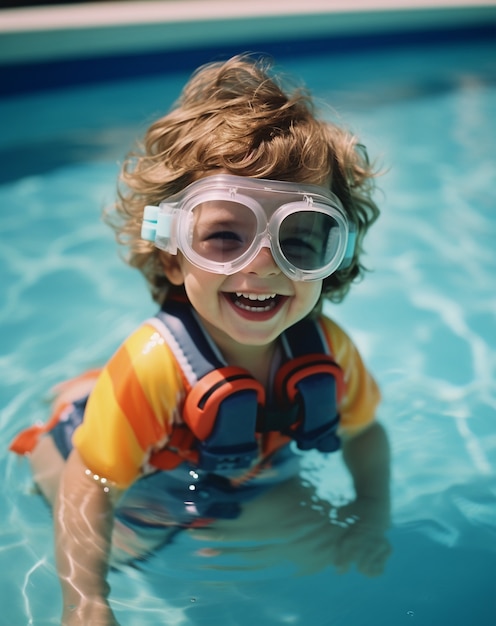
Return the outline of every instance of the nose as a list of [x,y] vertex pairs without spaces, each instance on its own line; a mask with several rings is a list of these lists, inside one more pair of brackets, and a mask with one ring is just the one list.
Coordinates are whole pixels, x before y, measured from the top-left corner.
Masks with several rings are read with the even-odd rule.
[[269,247],[263,246],[251,262],[242,270],[251,274],[256,274],[257,276],[264,277],[274,276],[280,274],[281,270],[275,261]]

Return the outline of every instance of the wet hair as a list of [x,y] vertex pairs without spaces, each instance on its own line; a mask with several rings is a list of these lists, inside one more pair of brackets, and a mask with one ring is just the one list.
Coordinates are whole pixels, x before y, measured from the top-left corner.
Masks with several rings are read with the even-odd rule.
[[341,127],[318,117],[311,96],[304,87],[283,87],[283,78],[272,73],[268,60],[241,55],[224,62],[212,63],[199,68],[191,77],[171,111],[150,125],[138,150],[129,155],[122,167],[117,202],[111,211],[106,213],[106,221],[114,228],[118,241],[128,248],[127,262],[141,271],[150,285],[153,298],[161,304],[166,298],[170,285],[164,273],[167,254],[158,250],[153,243],[141,239],[140,230],[144,205],[156,205],[203,175],[221,170],[234,175],[322,185],[330,189],[341,201],[349,219],[357,227],[357,244],[353,260],[349,267],[334,273],[323,281],[322,297],[338,302],[346,295],[352,281],[362,275],[365,269],[360,262],[364,235],[380,213],[372,198],[374,173],[364,148],[353,134]]

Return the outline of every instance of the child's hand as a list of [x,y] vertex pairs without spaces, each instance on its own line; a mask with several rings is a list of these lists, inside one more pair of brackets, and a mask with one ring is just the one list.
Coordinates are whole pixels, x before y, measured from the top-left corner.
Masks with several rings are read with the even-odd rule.
[[390,459],[389,444],[385,430],[377,421],[354,437],[345,438],[343,442],[343,457],[352,477],[357,495],[355,501],[340,509],[336,521],[338,529],[340,520],[346,522],[341,526],[333,562],[340,571],[346,571],[351,564],[355,563],[359,571],[368,576],[375,576],[381,574],[391,551],[391,547],[385,536],[390,520],[390,497],[389,493],[390,471]]
[[356,501],[340,509],[333,509],[328,502],[318,500],[310,489],[302,487],[298,480],[294,480],[282,485],[255,501],[245,505],[242,515],[236,520],[219,520],[210,526],[201,530],[188,531],[196,538],[211,545],[198,551],[202,556],[231,555],[243,558],[248,568],[267,567],[291,562],[295,565],[299,574],[313,574],[333,564],[341,572],[345,572],[354,562],[361,573],[368,576],[380,575],[391,550],[384,534],[388,525],[389,505],[387,501]]
[[236,520],[220,520],[206,528],[188,531],[193,537],[202,542],[202,547],[197,550],[197,556],[213,557],[211,567],[216,567],[215,557],[233,556],[237,561],[241,560],[241,569],[264,569],[281,565],[295,565],[299,574],[309,574],[318,572],[328,566],[332,561],[332,543],[328,543],[332,530],[329,519],[312,510],[295,505],[290,514],[288,510],[276,515],[276,510],[264,511],[257,507],[259,514],[249,513]]
[[377,500],[357,500],[335,511],[332,517],[334,542],[332,561],[339,573],[344,573],[354,564],[363,575],[370,577],[381,575],[392,550],[391,546],[385,535],[389,524],[389,502]]

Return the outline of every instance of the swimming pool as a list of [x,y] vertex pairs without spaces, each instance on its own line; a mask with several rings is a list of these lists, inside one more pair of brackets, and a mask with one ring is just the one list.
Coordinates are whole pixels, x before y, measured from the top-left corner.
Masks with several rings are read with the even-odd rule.
[[[333,113],[359,133],[387,171],[380,182],[382,217],[369,236],[367,262],[372,271],[341,305],[326,308],[355,338],[385,395],[379,417],[388,429],[393,451],[393,525],[389,536],[394,550],[382,577],[367,580],[354,571],[340,576],[331,568],[304,578],[282,565],[241,567],[236,559],[219,562],[193,557],[190,539],[183,533],[160,557],[137,569],[111,574],[115,612],[124,625],[181,625],[310,624],[318,626],[409,625],[493,626],[496,620],[494,577],[496,570],[495,526],[496,406],[496,255],[495,115],[496,41],[463,39],[461,35],[439,45],[434,40],[408,45],[289,55],[276,59],[285,70],[302,78],[315,94],[335,107]],[[1,300],[0,467],[4,477],[0,507],[0,624],[57,624],[60,600],[54,567],[50,512],[33,492],[27,464],[6,453],[6,444],[21,427],[46,417],[44,398],[53,383],[104,361],[129,331],[154,311],[143,282],[116,257],[110,232],[98,221],[101,207],[112,200],[119,159],[151,119],[170,105],[188,75],[184,70],[140,78],[130,78],[8,96],[1,103]],[[336,504],[350,497],[351,487],[338,458],[309,453],[304,461],[304,475],[322,497]]]

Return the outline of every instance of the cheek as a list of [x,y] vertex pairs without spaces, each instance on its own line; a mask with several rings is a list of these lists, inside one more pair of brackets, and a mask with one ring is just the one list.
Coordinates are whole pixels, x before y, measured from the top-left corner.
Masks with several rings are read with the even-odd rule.
[[184,285],[186,292],[192,301],[198,302],[200,305],[204,305],[211,303],[212,299],[216,299],[217,295],[220,290],[222,280],[216,275],[199,270],[183,273],[184,281]]
[[322,291],[322,281],[315,282],[309,283],[301,285],[301,299],[302,304],[308,311],[308,312],[312,310],[318,302],[320,298]]

